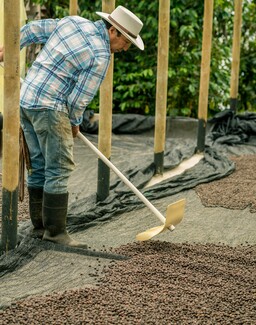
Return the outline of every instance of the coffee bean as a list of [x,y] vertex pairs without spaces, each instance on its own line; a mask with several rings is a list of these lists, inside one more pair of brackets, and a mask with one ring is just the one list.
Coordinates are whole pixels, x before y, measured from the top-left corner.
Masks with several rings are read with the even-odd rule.
[[220,244],[176,244],[158,241],[149,241],[142,243],[133,243],[113,249],[114,253],[130,256],[128,260],[114,261],[102,272],[97,268],[89,275],[97,278],[97,286],[88,288],[70,290],[60,293],[21,300],[14,303],[4,309],[0,310],[0,324],[90,324],[96,325],[109,324],[225,324],[256,324],[256,318],[256,246],[245,246],[231,247]]

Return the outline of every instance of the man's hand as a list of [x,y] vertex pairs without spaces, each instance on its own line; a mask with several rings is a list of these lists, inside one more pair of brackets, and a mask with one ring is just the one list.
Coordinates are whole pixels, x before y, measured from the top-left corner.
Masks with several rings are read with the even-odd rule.
[[79,131],[79,126],[72,126],[72,131],[73,137],[74,139],[77,135]]
[[4,60],[4,47],[2,46],[0,46],[0,62],[3,62]]

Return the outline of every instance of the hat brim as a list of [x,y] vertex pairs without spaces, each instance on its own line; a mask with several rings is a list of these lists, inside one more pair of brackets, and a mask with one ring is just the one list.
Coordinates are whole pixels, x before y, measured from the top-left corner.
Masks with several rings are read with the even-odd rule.
[[109,14],[107,13],[100,12],[96,12],[97,16],[98,15],[107,21],[112,25],[128,39],[141,50],[144,50],[144,44],[142,39],[138,34],[137,38],[134,38],[130,36],[130,35],[125,32],[118,26],[108,18]]

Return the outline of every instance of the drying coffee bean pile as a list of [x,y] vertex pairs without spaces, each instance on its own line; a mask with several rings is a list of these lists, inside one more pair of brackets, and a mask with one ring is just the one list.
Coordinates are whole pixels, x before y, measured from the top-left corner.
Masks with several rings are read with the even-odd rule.
[[150,241],[143,243],[135,243],[120,247],[116,252],[130,256],[130,259],[113,263],[100,276],[95,269],[91,276],[98,277],[98,286],[91,288],[84,288],[35,298],[31,298],[14,303],[5,309],[0,310],[0,321],[2,325],[42,324],[46,325],[83,324],[119,324],[223,324],[256,324],[256,246],[246,246],[232,247],[219,244],[176,244],[158,241]]
[[195,189],[202,202],[203,205],[207,207],[222,207],[230,209],[244,209],[248,207],[251,213],[256,213],[256,171],[255,167],[256,155],[245,155],[240,157],[231,157],[230,159],[234,161],[236,167],[234,172],[230,175],[219,180],[204,184],[197,185]]

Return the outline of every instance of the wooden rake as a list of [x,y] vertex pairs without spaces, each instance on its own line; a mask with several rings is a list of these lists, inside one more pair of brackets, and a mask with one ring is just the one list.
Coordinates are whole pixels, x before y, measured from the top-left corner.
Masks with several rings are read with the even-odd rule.
[[[166,230],[174,231],[176,225],[180,223],[183,218],[184,214],[185,206],[185,198],[168,205],[166,213],[166,219],[146,198],[109,160],[81,133],[79,132],[77,136],[82,141],[91,148],[102,161],[127,185],[137,196],[155,215],[162,223],[162,225],[149,229],[144,232],[140,233],[135,238],[140,241],[144,241],[148,240]],[[24,79],[20,78],[20,82],[22,83]],[[2,68],[4,67],[0,64]]]
[[162,225],[147,230],[137,235],[136,239],[140,241],[144,241],[148,240],[166,230],[174,231],[176,225],[180,223],[183,218],[184,214],[185,206],[185,198],[178,201],[168,205],[166,213],[166,219],[146,198],[126,177],[100,152],[83,134],[79,132],[77,136],[82,141],[93,150],[100,159],[121,179],[137,196],[155,215],[162,223]]

